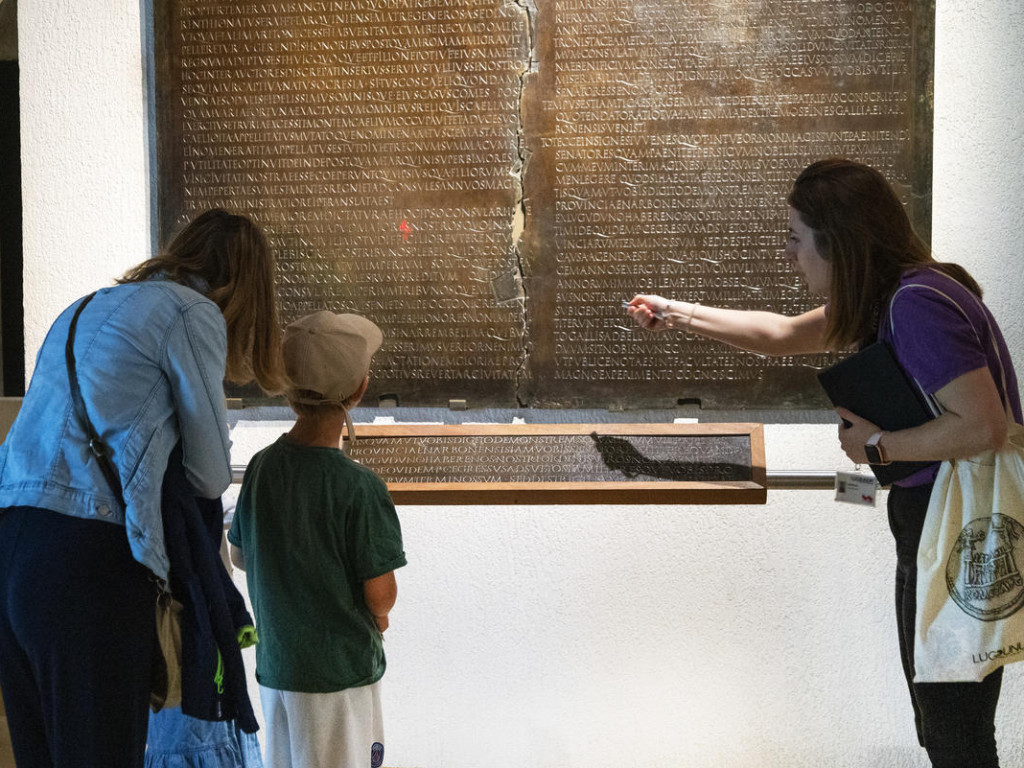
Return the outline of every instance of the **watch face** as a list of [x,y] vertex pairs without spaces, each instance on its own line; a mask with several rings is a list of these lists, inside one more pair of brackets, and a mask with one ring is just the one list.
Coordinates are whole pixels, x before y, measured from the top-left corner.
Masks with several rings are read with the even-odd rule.
[[878,446],[869,444],[865,446],[865,452],[869,463],[874,464],[882,464],[882,458]]

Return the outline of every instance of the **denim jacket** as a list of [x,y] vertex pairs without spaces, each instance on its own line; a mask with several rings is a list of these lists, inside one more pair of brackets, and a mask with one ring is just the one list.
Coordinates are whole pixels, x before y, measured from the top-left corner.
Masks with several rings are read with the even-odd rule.
[[133,556],[160,577],[167,578],[168,564],[161,519],[161,486],[171,449],[181,439],[186,477],[201,497],[216,498],[230,485],[230,447],[223,389],[226,355],[226,326],[218,306],[193,289],[169,281],[155,280],[101,289],[79,318],[74,347],[80,387],[90,420],[111,449],[123,489],[126,508],[121,510],[91,453],[71,400],[64,350],[70,321],[78,301],[63,312],[51,327],[37,357],[33,377],[16,420],[0,450],[0,507],[29,506],[125,525]]

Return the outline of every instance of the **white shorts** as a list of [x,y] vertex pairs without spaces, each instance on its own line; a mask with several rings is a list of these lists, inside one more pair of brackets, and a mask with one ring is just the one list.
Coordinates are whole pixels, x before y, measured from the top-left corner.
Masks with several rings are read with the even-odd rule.
[[260,685],[260,695],[266,727],[264,762],[267,768],[379,768],[383,764],[384,744],[379,681],[373,684],[331,693],[305,693],[277,690]]

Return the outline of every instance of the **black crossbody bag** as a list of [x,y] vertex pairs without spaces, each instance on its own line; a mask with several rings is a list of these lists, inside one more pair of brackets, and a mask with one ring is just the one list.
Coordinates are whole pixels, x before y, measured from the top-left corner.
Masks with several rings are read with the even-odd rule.
[[[156,625],[157,639],[164,663],[155,667],[151,686],[150,705],[154,712],[164,707],[181,706],[181,663],[182,651],[181,628],[181,604],[173,598],[165,581],[156,578],[158,590],[156,605]],[[76,309],[69,326],[68,337],[65,348],[65,356],[70,390],[76,415],[86,435],[90,450],[115,498],[120,505],[122,510],[126,509],[122,486],[116,466],[112,460],[110,447],[100,436],[89,418],[79,384],[73,347],[78,320],[83,310],[95,296],[95,292],[85,297]]]
[[111,491],[123,510],[126,506],[117,469],[111,458],[111,449],[99,435],[89,417],[79,384],[73,348],[78,319],[83,310],[95,295],[95,291],[83,299],[77,308],[70,323],[65,350],[65,356],[71,395],[76,415],[87,436],[89,447]]

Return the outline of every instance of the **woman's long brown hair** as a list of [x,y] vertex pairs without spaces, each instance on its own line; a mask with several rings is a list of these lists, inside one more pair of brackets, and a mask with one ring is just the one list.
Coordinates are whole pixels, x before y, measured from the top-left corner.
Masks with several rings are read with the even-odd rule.
[[255,379],[263,390],[272,395],[284,391],[285,379],[280,354],[279,331],[274,288],[274,262],[273,253],[262,231],[248,217],[231,214],[221,209],[211,209],[198,216],[177,235],[160,255],[132,268],[118,282],[123,283],[138,282],[159,275],[183,284],[199,287],[221,310],[227,326],[227,346],[226,377],[234,383],[245,384]]
[[803,223],[813,230],[817,251],[831,266],[830,304],[826,328],[826,342],[830,348],[841,349],[874,341],[880,316],[905,271],[915,268],[931,268],[951,276],[981,297],[981,289],[967,271],[957,264],[936,262],[929,248],[915,232],[903,206],[893,189],[878,171],[857,162],[838,158],[831,158],[811,164],[796,179],[786,202],[799,213]]

